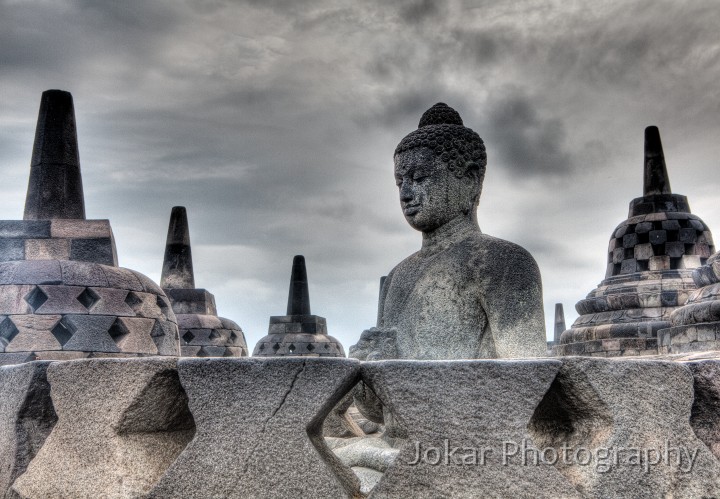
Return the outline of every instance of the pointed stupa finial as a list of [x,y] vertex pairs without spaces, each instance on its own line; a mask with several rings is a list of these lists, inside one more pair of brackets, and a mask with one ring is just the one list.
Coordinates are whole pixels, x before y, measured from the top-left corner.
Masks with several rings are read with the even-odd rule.
[[307,275],[304,256],[300,255],[296,255],[293,260],[291,279],[288,298],[287,315],[311,315]]
[[669,178],[667,172],[662,145],[658,128],[655,126],[650,126],[645,129],[644,160],[644,196],[663,194],[671,194],[671,190]]
[[555,306],[554,334],[554,341],[559,345],[561,335],[565,331],[566,327],[563,307],[562,303],[556,303]]
[[73,100],[69,92],[58,90],[46,90],[42,95],[37,124],[31,162],[31,168],[24,212],[24,220],[71,219],[85,219],[85,211]]
[[167,289],[191,289],[195,288],[193,268],[188,223],[187,215],[185,207],[176,206],[172,208],[168,230],[161,280],[161,287]]

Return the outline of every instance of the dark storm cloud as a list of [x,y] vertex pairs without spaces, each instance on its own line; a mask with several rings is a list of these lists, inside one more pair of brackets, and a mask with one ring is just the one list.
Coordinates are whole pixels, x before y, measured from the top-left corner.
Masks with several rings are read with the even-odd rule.
[[411,24],[417,24],[440,15],[444,9],[446,2],[435,0],[414,0],[401,6],[399,13],[401,19]]
[[571,167],[571,157],[566,148],[566,133],[561,119],[550,116],[542,116],[534,104],[535,100],[518,90],[514,89],[494,99],[488,115],[488,154],[495,152],[499,161],[512,173],[523,177],[532,176],[543,176],[567,173]]

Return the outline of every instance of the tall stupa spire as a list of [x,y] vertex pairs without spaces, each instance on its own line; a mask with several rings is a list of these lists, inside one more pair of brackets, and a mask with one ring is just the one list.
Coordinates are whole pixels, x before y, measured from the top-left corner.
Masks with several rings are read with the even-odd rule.
[[300,255],[296,255],[293,259],[287,309],[287,315],[310,315],[310,304],[307,275],[304,256]]
[[177,206],[172,208],[168,230],[161,279],[161,287],[165,289],[191,289],[195,287],[189,231],[187,215],[185,207]]
[[85,210],[73,100],[69,92],[58,90],[49,90],[42,93],[31,163],[31,168],[24,212],[24,220],[85,219]]
[[656,126],[648,126],[645,130],[644,155],[644,196],[657,195],[664,195],[671,194],[671,189],[668,175],[659,131]]

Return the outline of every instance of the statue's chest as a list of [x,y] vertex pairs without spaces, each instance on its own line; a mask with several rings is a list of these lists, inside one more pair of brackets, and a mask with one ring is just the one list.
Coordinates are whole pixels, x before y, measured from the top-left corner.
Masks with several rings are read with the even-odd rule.
[[[432,358],[439,349],[449,348],[460,348],[465,356],[467,347],[476,352],[486,321],[486,316],[480,304],[480,292],[477,280],[468,269],[465,259],[447,258],[425,258],[415,257],[402,262],[395,270],[389,283],[383,309],[383,324],[387,327],[396,327],[399,331],[399,348],[416,358]],[[454,358],[445,351],[443,358]]]

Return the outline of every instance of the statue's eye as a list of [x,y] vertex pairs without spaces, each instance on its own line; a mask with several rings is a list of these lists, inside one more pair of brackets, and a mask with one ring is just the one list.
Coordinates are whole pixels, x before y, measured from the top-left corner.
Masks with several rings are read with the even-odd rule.
[[425,179],[429,176],[427,174],[420,172],[413,175],[413,180],[417,182]]

